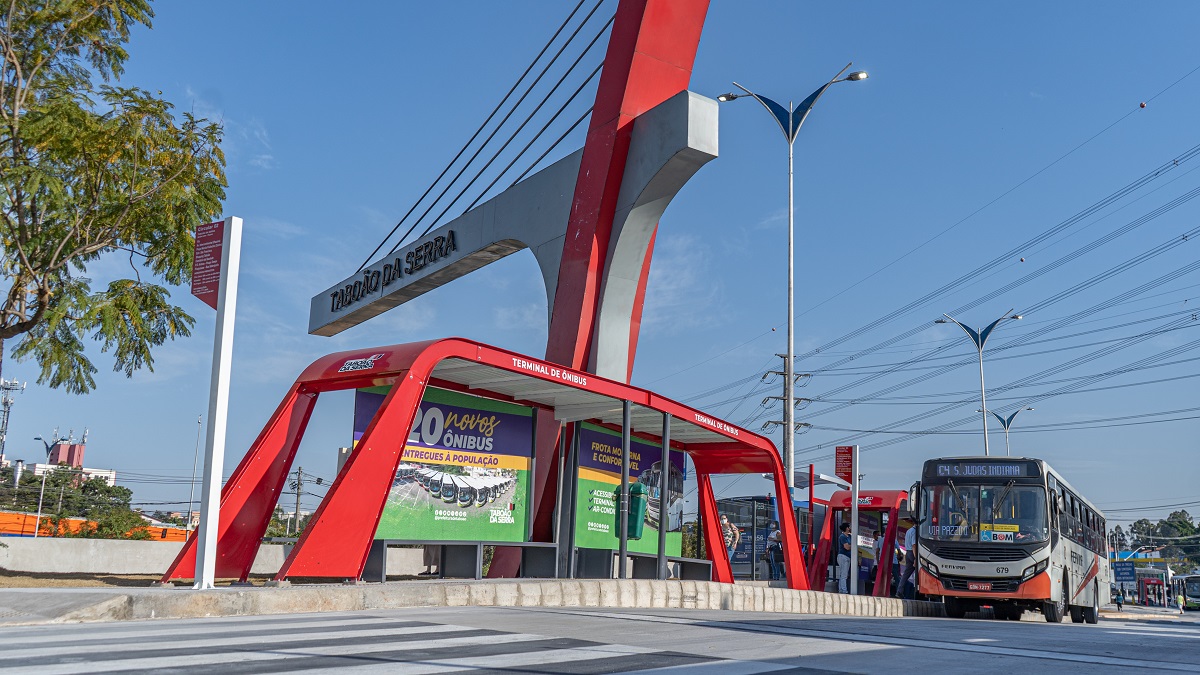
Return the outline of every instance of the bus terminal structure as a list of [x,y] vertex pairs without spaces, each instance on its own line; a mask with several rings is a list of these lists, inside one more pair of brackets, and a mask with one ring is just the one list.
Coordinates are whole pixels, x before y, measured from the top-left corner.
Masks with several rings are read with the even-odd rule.
[[[711,474],[761,473],[773,475],[782,513],[791,513],[792,507],[781,457],[770,440],[650,391],[466,339],[446,339],[335,353],[314,361],[297,379],[221,491],[217,546],[216,577],[246,580],[317,400],[321,393],[384,386],[392,387],[275,578],[280,581],[295,577],[361,580],[387,497],[403,461],[410,428],[427,387],[431,386],[534,408],[539,429],[557,430],[560,439],[553,458],[535,458],[534,466],[569,467],[572,433],[585,420],[621,433],[623,458],[621,514],[628,511],[630,438],[637,437],[687,454],[695,469],[702,534],[714,581],[733,583],[733,572],[724,548]],[[538,472],[533,478],[534,524],[529,545],[555,548],[558,561],[568,559],[573,510],[562,506],[576,491],[570,470]],[[788,587],[806,591],[808,584],[795,519],[783,517],[780,522]],[[191,537],[162,580],[195,578],[197,539]],[[627,539],[621,536],[617,575],[625,576]],[[658,575],[666,576],[664,533],[659,536]],[[439,480],[433,472],[418,469],[413,476],[423,484]],[[574,566],[559,564],[557,576],[570,576]]]

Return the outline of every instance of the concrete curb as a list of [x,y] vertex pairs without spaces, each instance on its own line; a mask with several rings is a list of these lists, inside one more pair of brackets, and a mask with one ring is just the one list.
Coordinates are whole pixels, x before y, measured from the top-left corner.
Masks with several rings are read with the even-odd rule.
[[[611,580],[489,580],[485,581],[413,581],[360,585],[319,585],[276,588],[245,588],[198,591],[187,589],[140,589],[112,594],[108,597],[37,621],[19,620],[12,623],[53,623],[240,616],[444,606],[647,608],[713,609],[870,617],[943,616],[942,604],[893,598],[855,597],[819,592],[699,581]],[[28,591],[0,595],[0,604],[14,605],[14,597],[24,597],[24,602],[34,604],[43,594]]]

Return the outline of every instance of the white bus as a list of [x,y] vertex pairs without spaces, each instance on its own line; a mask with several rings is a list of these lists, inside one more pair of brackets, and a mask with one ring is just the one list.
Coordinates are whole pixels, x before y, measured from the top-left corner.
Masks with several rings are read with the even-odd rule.
[[958,618],[983,606],[991,606],[997,618],[1017,621],[1025,610],[1040,611],[1048,622],[1057,623],[1069,614],[1073,622],[1097,623],[1102,594],[1108,592],[1110,578],[1104,515],[1042,460],[1025,458],[960,457],[925,461],[921,480],[910,489],[910,504],[916,504],[918,528],[918,575],[920,592],[931,597],[942,597],[947,616]]

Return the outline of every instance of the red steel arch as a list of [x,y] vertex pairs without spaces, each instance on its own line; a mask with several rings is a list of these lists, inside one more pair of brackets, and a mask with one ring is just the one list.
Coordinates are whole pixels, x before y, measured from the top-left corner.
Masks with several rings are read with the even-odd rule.
[[[704,538],[711,543],[723,541],[710,475],[716,473],[772,473],[783,513],[792,510],[781,457],[770,440],[646,390],[462,338],[447,339],[336,353],[317,360],[299,376],[222,491],[217,551],[217,577],[246,579],[317,398],[323,392],[387,385],[392,388],[276,578],[301,577],[360,578],[415,414],[427,386],[440,384],[437,367],[450,361],[459,367],[478,366],[512,374],[511,382],[538,382],[542,398],[516,401],[554,411],[546,399],[556,392],[586,392],[597,400],[629,402],[644,409],[670,414],[699,441],[672,443],[672,448],[688,453],[696,469]],[[787,577],[792,588],[808,589],[795,521],[784,518],[781,523]],[[194,578],[196,537],[191,537],[162,580]],[[733,583],[732,569],[721,545],[708,546],[716,581]],[[488,392],[477,389],[472,393],[487,396]]]

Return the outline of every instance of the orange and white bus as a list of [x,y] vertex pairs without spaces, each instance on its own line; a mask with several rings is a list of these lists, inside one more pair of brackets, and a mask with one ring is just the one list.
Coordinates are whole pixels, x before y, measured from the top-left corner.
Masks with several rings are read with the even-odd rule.
[[1042,613],[1048,622],[1058,623],[1068,614],[1074,622],[1097,623],[1102,593],[1107,593],[1110,578],[1104,515],[1074,489],[1043,460],[1026,458],[963,457],[926,460],[920,481],[910,488],[910,504],[917,504],[919,589],[926,596],[943,598],[947,616],[958,618],[983,606],[992,606],[996,618],[1018,620],[1026,609]]

